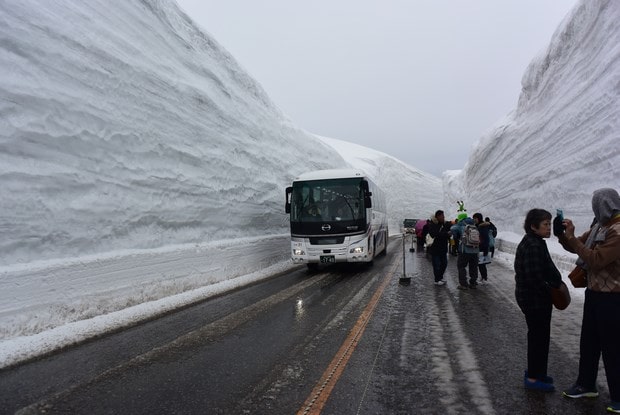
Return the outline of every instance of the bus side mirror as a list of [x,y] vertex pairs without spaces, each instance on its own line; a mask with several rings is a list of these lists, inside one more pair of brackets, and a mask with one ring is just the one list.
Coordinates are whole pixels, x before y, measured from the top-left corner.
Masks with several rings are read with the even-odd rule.
[[291,211],[291,201],[292,187],[287,187],[286,190],[285,210],[286,213],[290,213]]

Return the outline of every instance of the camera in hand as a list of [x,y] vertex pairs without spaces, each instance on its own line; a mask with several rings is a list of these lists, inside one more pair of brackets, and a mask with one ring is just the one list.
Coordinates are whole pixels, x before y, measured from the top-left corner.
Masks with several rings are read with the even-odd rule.
[[564,234],[565,230],[565,226],[563,223],[564,218],[562,209],[556,209],[556,216],[553,221],[553,234],[558,237]]

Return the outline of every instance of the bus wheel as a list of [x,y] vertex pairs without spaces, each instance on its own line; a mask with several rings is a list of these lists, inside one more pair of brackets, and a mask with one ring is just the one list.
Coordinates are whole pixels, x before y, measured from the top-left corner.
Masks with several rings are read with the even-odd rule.
[[318,271],[319,265],[318,263],[306,263],[308,270],[313,271]]

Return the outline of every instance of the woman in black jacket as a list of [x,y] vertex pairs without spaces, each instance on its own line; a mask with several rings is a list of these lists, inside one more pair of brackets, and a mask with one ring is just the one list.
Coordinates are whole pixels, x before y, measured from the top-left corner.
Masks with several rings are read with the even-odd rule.
[[552,301],[548,286],[559,287],[561,280],[561,274],[554,265],[545,242],[543,238],[549,238],[551,234],[551,220],[552,216],[548,211],[541,209],[532,209],[527,213],[524,225],[525,235],[517,248],[514,265],[516,287],[515,294],[517,303],[524,315],[528,328],[527,338],[528,342],[527,356],[528,360],[528,367],[524,376],[524,388],[550,392],[554,390],[553,379],[547,375],[547,369],[550,340],[550,326],[552,311]]

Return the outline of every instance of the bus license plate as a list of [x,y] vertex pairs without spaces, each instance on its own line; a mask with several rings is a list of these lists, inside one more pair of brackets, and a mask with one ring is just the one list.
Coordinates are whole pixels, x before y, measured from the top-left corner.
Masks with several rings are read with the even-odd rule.
[[335,263],[335,256],[331,255],[332,256],[320,256],[320,262],[323,263]]

